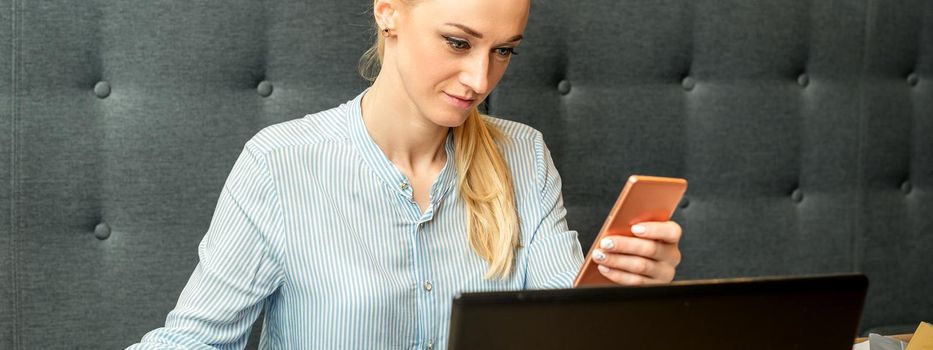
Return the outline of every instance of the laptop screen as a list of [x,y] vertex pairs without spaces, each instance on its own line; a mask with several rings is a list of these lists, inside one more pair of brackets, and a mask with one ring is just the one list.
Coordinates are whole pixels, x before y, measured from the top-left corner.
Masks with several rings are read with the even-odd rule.
[[868,282],[863,274],[844,275],[684,281],[663,285],[481,293],[466,293],[456,296],[453,302],[450,327],[449,350],[495,349],[718,349],[781,349],[851,350],[856,335]]

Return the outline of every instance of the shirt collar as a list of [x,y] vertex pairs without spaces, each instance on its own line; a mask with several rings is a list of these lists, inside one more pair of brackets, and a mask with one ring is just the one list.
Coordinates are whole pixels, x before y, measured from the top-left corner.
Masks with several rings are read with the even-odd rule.
[[[350,140],[359,151],[363,159],[380,179],[397,192],[410,199],[414,197],[410,182],[405,175],[400,172],[374,141],[366,128],[362,118],[361,103],[363,98],[369,87],[353,99],[349,105],[348,111]],[[452,130],[450,130],[445,141],[445,150],[447,154],[447,159],[444,167],[430,189],[430,201],[433,206],[442,200],[457,179],[457,174],[455,162],[455,143]]]

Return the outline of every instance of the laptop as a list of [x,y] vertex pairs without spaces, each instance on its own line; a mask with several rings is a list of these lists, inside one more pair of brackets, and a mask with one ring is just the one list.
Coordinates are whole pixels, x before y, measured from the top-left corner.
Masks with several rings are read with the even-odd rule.
[[778,350],[801,349],[828,350],[852,350],[868,284],[867,278],[861,274],[681,281],[663,285],[624,287],[610,287],[504,292],[462,293],[453,299],[448,348],[452,350],[529,349],[622,349],[653,350],[735,349]]

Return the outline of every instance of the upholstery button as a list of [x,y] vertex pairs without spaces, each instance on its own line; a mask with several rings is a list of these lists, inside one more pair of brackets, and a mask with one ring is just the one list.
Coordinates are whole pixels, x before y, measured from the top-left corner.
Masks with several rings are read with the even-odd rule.
[[797,79],[797,82],[800,86],[805,87],[809,85],[810,80],[807,74],[803,73],[805,74],[800,74]]
[[111,92],[111,87],[109,83],[105,81],[101,81],[94,85],[94,92],[96,96],[100,98],[104,98],[108,97]]
[[802,190],[801,192],[799,188],[797,189],[796,189],[792,192],[791,197],[794,202],[798,203],[802,202],[803,198]]
[[95,227],[94,232],[95,237],[101,240],[105,240],[105,239],[109,238],[110,234],[111,234],[111,230],[110,226],[106,223],[100,223]]
[[687,197],[683,197],[680,202],[679,205],[680,208],[683,209],[687,208],[689,206],[690,202],[688,198]]
[[903,182],[900,187],[901,191],[905,194],[909,194],[912,190],[912,185],[910,181],[908,180],[907,180]]
[[682,85],[683,89],[688,91],[692,90],[695,86],[695,82],[693,78],[688,76],[689,77],[685,77],[682,81]]
[[429,281],[425,281],[423,285],[424,290],[428,292],[430,292],[433,290],[433,286],[431,282]]
[[565,80],[561,80],[558,84],[558,90],[560,94],[565,95],[569,94],[569,93],[571,89],[571,85],[569,81]]
[[915,86],[918,84],[919,80],[919,79],[916,73],[912,73],[908,75],[907,79],[907,83],[911,86]]
[[270,96],[273,90],[273,88],[272,84],[266,81],[261,81],[257,87],[257,91],[262,97],[266,97]]

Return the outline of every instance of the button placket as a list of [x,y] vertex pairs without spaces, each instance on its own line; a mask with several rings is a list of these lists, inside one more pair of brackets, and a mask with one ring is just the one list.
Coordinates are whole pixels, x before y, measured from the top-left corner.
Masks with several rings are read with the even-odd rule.
[[408,182],[403,180],[398,183],[398,188],[400,191],[400,195],[410,204],[410,208],[414,214],[416,212],[416,217],[420,217],[421,213],[420,209],[417,204],[414,198],[413,190]]

